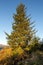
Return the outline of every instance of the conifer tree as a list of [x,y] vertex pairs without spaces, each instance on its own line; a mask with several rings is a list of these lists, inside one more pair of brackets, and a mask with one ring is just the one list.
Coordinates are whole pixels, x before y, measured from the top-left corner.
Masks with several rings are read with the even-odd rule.
[[[29,20],[31,19],[26,16],[26,10],[24,9],[26,9],[24,4],[20,4],[17,8],[16,10],[16,14],[13,15],[14,23],[13,21],[12,27],[12,31],[10,35],[6,33],[8,41],[8,44],[12,47],[16,47],[14,46],[21,45],[19,46],[24,47],[28,45],[28,44],[31,40],[34,34],[33,26],[31,25],[34,23]],[[28,43],[28,41],[29,41],[29,42]]]

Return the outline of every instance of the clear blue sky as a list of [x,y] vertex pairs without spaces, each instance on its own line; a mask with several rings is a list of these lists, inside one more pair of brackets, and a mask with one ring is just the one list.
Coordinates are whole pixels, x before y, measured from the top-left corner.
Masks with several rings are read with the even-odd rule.
[[38,36],[41,38],[43,38],[43,0],[0,0],[0,44],[6,44],[7,43],[6,36],[4,32],[7,31],[5,32],[10,33],[12,29],[13,16],[13,12],[14,14],[16,12],[16,8],[18,5],[19,3],[20,5],[20,2],[24,3],[26,5],[27,9],[27,15],[31,14],[32,19],[30,20],[35,21],[35,28],[38,30],[37,35]]

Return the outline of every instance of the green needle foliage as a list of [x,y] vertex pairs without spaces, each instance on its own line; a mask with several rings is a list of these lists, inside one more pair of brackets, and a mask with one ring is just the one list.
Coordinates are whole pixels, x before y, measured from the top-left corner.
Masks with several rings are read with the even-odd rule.
[[16,14],[13,15],[14,22],[13,22],[12,26],[12,30],[11,34],[8,34],[6,33],[8,41],[8,43],[11,47],[15,48],[13,47],[20,45],[22,47],[26,47],[28,44],[28,40],[30,42],[34,34],[35,30],[33,30],[33,29],[34,26],[32,26],[33,24],[34,23],[29,20],[31,19],[26,16],[26,9],[25,11],[26,8],[24,4],[20,4],[17,8],[16,10]]
[[43,45],[40,45],[39,42],[40,39],[34,35],[35,31],[34,26],[34,22],[31,22],[30,17],[27,17],[26,12],[26,8],[24,4],[20,4],[17,8],[16,10],[16,14],[13,15],[13,17],[14,21],[12,25],[12,29],[11,34],[9,34],[5,32],[5,33],[7,36],[8,43],[10,47],[4,48],[0,53],[0,65],[43,65],[43,51],[40,51],[43,50],[42,48],[43,46]]

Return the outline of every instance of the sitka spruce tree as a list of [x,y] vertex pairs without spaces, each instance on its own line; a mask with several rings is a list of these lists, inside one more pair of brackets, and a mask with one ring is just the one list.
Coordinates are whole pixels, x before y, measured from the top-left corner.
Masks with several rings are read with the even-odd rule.
[[26,16],[26,9],[25,11],[26,8],[24,4],[20,4],[17,8],[16,10],[16,14],[13,15],[14,22],[13,22],[12,26],[12,30],[11,34],[8,34],[6,33],[8,41],[8,43],[11,47],[15,48],[14,47],[19,45],[23,48],[27,46],[33,37],[34,33],[33,26],[32,27],[33,22],[31,22],[29,17]]

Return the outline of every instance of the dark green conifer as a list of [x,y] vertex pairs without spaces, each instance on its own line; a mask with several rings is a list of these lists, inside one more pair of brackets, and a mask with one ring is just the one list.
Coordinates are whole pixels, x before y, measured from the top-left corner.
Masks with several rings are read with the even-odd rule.
[[[6,33],[8,41],[8,44],[12,47],[16,47],[14,46],[20,45],[21,47],[25,47],[27,44],[28,46],[28,44],[31,40],[34,34],[35,29],[34,31],[33,28],[33,26],[31,25],[34,23],[29,20],[31,19],[26,16],[25,8],[26,9],[24,4],[20,4],[17,8],[16,10],[16,14],[13,15],[14,23],[12,25],[12,31],[10,35]],[[29,41],[29,42],[28,43],[28,41]]]

